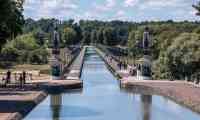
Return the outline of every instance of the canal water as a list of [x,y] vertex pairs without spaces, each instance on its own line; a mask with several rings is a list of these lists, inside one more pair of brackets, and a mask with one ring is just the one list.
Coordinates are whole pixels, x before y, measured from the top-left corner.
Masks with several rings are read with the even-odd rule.
[[107,68],[104,62],[100,57],[93,48],[88,48],[84,64],[82,75],[82,79],[84,83],[84,86],[82,91],[69,92],[60,94],[50,95],[40,104],[27,115],[28,116],[23,119],[28,120],[200,120],[200,116],[199,115],[184,107],[183,107],[168,99],[160,96],[152,95],[145,95],[129,93],[121,91],[117,80],[111,73]]

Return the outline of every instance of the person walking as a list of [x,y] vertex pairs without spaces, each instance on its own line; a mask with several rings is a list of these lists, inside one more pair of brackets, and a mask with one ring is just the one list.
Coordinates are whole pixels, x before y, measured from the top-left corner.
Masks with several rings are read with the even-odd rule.
[[17,73],[15,72],[14,74],[15,82],[18,80],[17,77]]
[[9,84],[11,81],[11,71],[9,69],[6,74],[6,84]]
[[23,77],[22,73],[20,73],[19,78],[20,87],[23,88],[24,84],[23,83]]
[[26,84],[26,71],[23,71],[22,74],[22,79],[23,81],[22,80],[23,84]]

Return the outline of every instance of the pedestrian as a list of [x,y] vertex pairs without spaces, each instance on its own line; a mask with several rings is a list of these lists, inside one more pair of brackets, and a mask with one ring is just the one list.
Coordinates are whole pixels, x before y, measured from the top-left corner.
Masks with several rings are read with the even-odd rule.
[[15,81],[17,81],[17,73],[16,72],[14,73]]
[[120,60],[119,63],[119,67],[121,71],[122,66],[122,62]]
[[30,80],[33,80],[32,75],[32,73],[30,73],[29,76],[30,76]]
[[6,87],[7,83],[6,85],[6,80],[3,74],[2,81],[4,87]]
[[23,70],[22,75],[23,84],[26,84],[26,71],[24,71]]
[[8,85],[11,81],[11,71],[9,69],[6,74],[6,82]]
[[19,79],[21,89],[22,88],[24,84],[23,83],[23,76],[20,72]]

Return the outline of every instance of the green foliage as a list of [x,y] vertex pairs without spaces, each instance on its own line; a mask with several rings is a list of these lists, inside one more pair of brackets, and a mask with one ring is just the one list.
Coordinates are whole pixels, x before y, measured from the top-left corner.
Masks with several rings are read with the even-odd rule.
[[172,76],[177,79],[183,79],[187,76],[188,77],[193,75],[194,73],[199,72],[200,68],[200,35],[195,33],[182,33],[181,35],[174,39],[172,44],[167,48],[167,51],[166,51],[161,54],[160,55],[158,61],[155,61],[158,63],[154,66],[158,69],[156,70],[155,68],[155,76],[159,78],[168,78]]
[[24,19],[22,14],[23,8],[23,0],[1,0],[0,3],[0,35],[1,36],[0,39],[1,45],[0,43],[0,48],[6,43],[6,39],[10,38],[11,39],[12,39],[18,35],[18,34],[22,32],[22,26],[24,22]]
[[11,41],[8,41],[4,47],[3,48],[1,52],[2,57],[2,61],[7,61],[19,63],[25,63],[42,64],[46,64],[48,60],[48,51],[47,51],[45,46],[40,46],[37,42],[37,41],[32,33],[28,33],[30,34],[27,34],[16,37],[16,39]]
[[19,50],[25,50],[29,51],[39,48],[39,46],[36,42],[36,40],[33,35],[34,34],[29,33],[31,34],[27,34],[19,36],[14,40],[10,43],[14,45],[12,46]]
[[48,55],[49,55],[48,51],[44,48],[41,47],[41,48],[31,51],[29,57],[29,62],[33,64],[47,64],[48,62]]
[[110,28],[112,27],[108,28],[110,27],[106,28],[105,28],[103,32],[103,39],[104,37],[103,43],[106,45],[112,45],[110,46],[115,45],[117,44],[117,42],[116,33],[114,29],[115,28]]
[[134,57],[135,60],[136,58],[136,57],[141,55],[142,52],[140,47],[139,49],[140,46],[140,43],[139,43],[142,39],[142,33],[140,31],[136,31],[132,30],[133,31],[129,32],[128,43],[127,44],[129,51],[128,53],[130,57]]
[[66,45],[70,45],[75,44],[76,36],[76,31],[74,29],[67,27],[66,29],[65,27],[62,35],[62,39]]
[[6,58],[8,62],[9,61],[13,61],[13,62],[17,61],[17,59],[19,56],[20,55],[19,50],[14,47],[13,46],[11,42],[10,42],[6,44],[4,48],[3,47],[1,54],[2,52],[2,58]]

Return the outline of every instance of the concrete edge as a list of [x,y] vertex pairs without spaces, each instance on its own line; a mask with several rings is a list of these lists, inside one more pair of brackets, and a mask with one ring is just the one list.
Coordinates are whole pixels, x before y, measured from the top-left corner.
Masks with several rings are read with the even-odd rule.
[[180,98],[178,97],[180,96],[176,96],[172,94],[174,92],[172,91],[168,91],[170,92],[166,93],[161,89],[154,87],[144,85],[130,84],[132,85],[127,84],[123,84],[122,87],[123,88],[127,90],[125,91],[127,91],[140,94],[149,95],[157,95],[161,96],[166,97],[171,100],[180,105],[182,105],[187,108],[193,111],[193,112],[200,113],[200,107],[195,106],[197,105],[193,105],[188,101],[186,101]]
[[11,113],[6,119],[7,120],[22,120],[27,114],[28,116],[29,111],[30,112],[39,104],[48,96],[47,92],[43,91],[39,91],[41,92],[32,100],[26,102],[30,102],[29,104],[25,105],[24,104],[24,109],[20,112]]
[[[72,65],[74,65],[76,60],[79,59],[80,59],[81,63],[80,61],[80,65],[78,65],[79,69],[78,70],[78,74],[77,78],[79,79],[75,79],[75,80],[79,80],[82,81],[80,78],[81,78],[82,70],[84,62],[85,53],[86,49],[86,47],[84,47],[79,54],[74,60],[71,65],[70,68],[74,66]],[[71,79],[67,79],[65,80],[69,80]],[[71,71],[70,69],[69,73]]]

